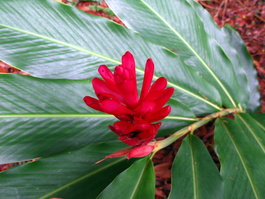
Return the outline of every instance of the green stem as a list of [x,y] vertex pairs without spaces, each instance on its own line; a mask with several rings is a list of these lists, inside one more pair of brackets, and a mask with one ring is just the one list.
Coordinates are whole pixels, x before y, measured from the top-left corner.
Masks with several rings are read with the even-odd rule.
[[153,155],[154,154],[159,150],[166,147],[174,142],[179,138],[184,135],[190,132],[192,132],[200,127],[214,119],[233,113],[243,112],[242,111],[241,109],[225,109],[223,110],[209,115],[205,117],[200,119],[199,121],[192,124],[186,127],[185,127],[178,131],[174,133],[165,139],[163,140],[158,141],[155,143],[155,147],[153,151]]

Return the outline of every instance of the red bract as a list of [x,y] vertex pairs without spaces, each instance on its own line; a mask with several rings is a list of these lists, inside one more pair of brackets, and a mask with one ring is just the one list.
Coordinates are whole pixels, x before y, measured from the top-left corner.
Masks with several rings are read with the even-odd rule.
[[129,145],[136,146],[148,144],[150,142],[154,139],[158,130],[161,125],[161,123],[151,124],[139,118],[135,117],[130,121],[122,121],[116,122],[112,125],[114,126],[109,126],[110,129],[119,136],[119,139],[123,142]]
[[[101,65],[98,70],[103,80],[95,77],[92,81],[93,88],[98,99],[93,98],[89,96],[84,97],[85,103],[90,107],[99,111],[113,115],[121,121],[115,122],[113,126],[109,126],[112,131],[117,134],[120,140],[129,145],[133,146],[134,151],[137,151],[135,147],[148,148],[149,151],[151,147],[143,147],[154,139],[161,124],[161,123],[150,124],[164,118],[169,114],[171,110],[170,106],[164,106],[173,94],[174,90],[172,87],[166,89],[167,81],[164,77],[158,78],[152,85],[152,80],[154,73],[154,64],[152,59],[148,59],[146,63],[142,89],[139,97],[138,94],[134,56],[129,52],[126,52],[122,58],[122,64],[117,66],[116,67],[113,74],[105,65]],[[129,155],[127,152],[127,157],[138,157],[140,156]]]

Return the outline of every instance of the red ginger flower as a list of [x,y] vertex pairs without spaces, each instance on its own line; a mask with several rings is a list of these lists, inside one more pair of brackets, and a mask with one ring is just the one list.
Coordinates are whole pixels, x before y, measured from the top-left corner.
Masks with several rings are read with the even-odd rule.
[[[161,123],[150,124],[164,118],[169,114],[171,110],[170,106],[164,106],[173,94],[174,90],[173,88],[166,88],[167,82],[166,78],[162,77],[158,79],[151,85],[154,72],[154,64],[152,59],[148,59],[146,63],[142,89],[139,98],[137,87],[135,63],[133,55],[129,52],[126,52],[123,56],[121,65],[116,66],[114,74],[104,65],[101,65],[98,70],[103,80],[95,77],[92,81],[93,87],[98,98],[98,100],[89,96],[84,97],[85,103],[90,107],[99,111],[114,115],[119,121],[108,127],[118,135],[120,140],[133,147],[128,149],[128,151],[124,150],[114,157],[123,156],[120,154],[126,153],[128,158],[133,157],[140,157],[139,149],[145,151],[142,156],[148,155],[153,149],[153,145],[147,144],[154,139]],[[131,155],[128,154],[130,150]]]

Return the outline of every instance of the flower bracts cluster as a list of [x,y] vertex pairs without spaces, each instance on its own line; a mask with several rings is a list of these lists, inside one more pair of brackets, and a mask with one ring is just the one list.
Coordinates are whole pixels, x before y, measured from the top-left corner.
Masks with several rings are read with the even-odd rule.
[[127,155],[127,158],[136,157],[141,157],[150,154],[154,147],[150,142],[154,139],[162,123],[154,123],[166,117],[171,112],[171,107],[165,105],[172,95],[174,91],[173,87],[167,88],[167,78],[161,77],[152,84],[152,81],[154,73],[154,64],[152,59],[148,59],[146,63],[144,77],[140,95],[138,95],[136,76],[136,71],[134,57],[130,52],[126,52],[122,58],[122,64],[117,66],[116,67],[113,74],[105,65],[101,65],[98,70],[103,79],[95,78],[92,81],[93,87],[98,100],[89,96],[84,97],[85,103],[90,107],[99,111],[114,115],[119,121],[108,127],[117,134],[119,139],[132,147],[117,152],[106,157],[107,158],[122,156]]

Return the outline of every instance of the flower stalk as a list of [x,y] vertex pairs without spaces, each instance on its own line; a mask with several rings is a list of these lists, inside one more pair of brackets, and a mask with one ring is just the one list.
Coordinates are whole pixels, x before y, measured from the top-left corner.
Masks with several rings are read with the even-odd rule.
[[225,109],[223,110],[206,116],[202,118],[198,121],[186,127],[185,127],[178,131],[172,134],[168,137],[162,140],[158,141],[155,142],[155,146],[153,151],[153,155],[154,154],[161,149],[165,148],[166,147],[171,144],[184,135],[190,132],[192,132],[205,124],[213,120],[214,119],[222,117],[227,115],[230,114],[244,112],[240,109]]

